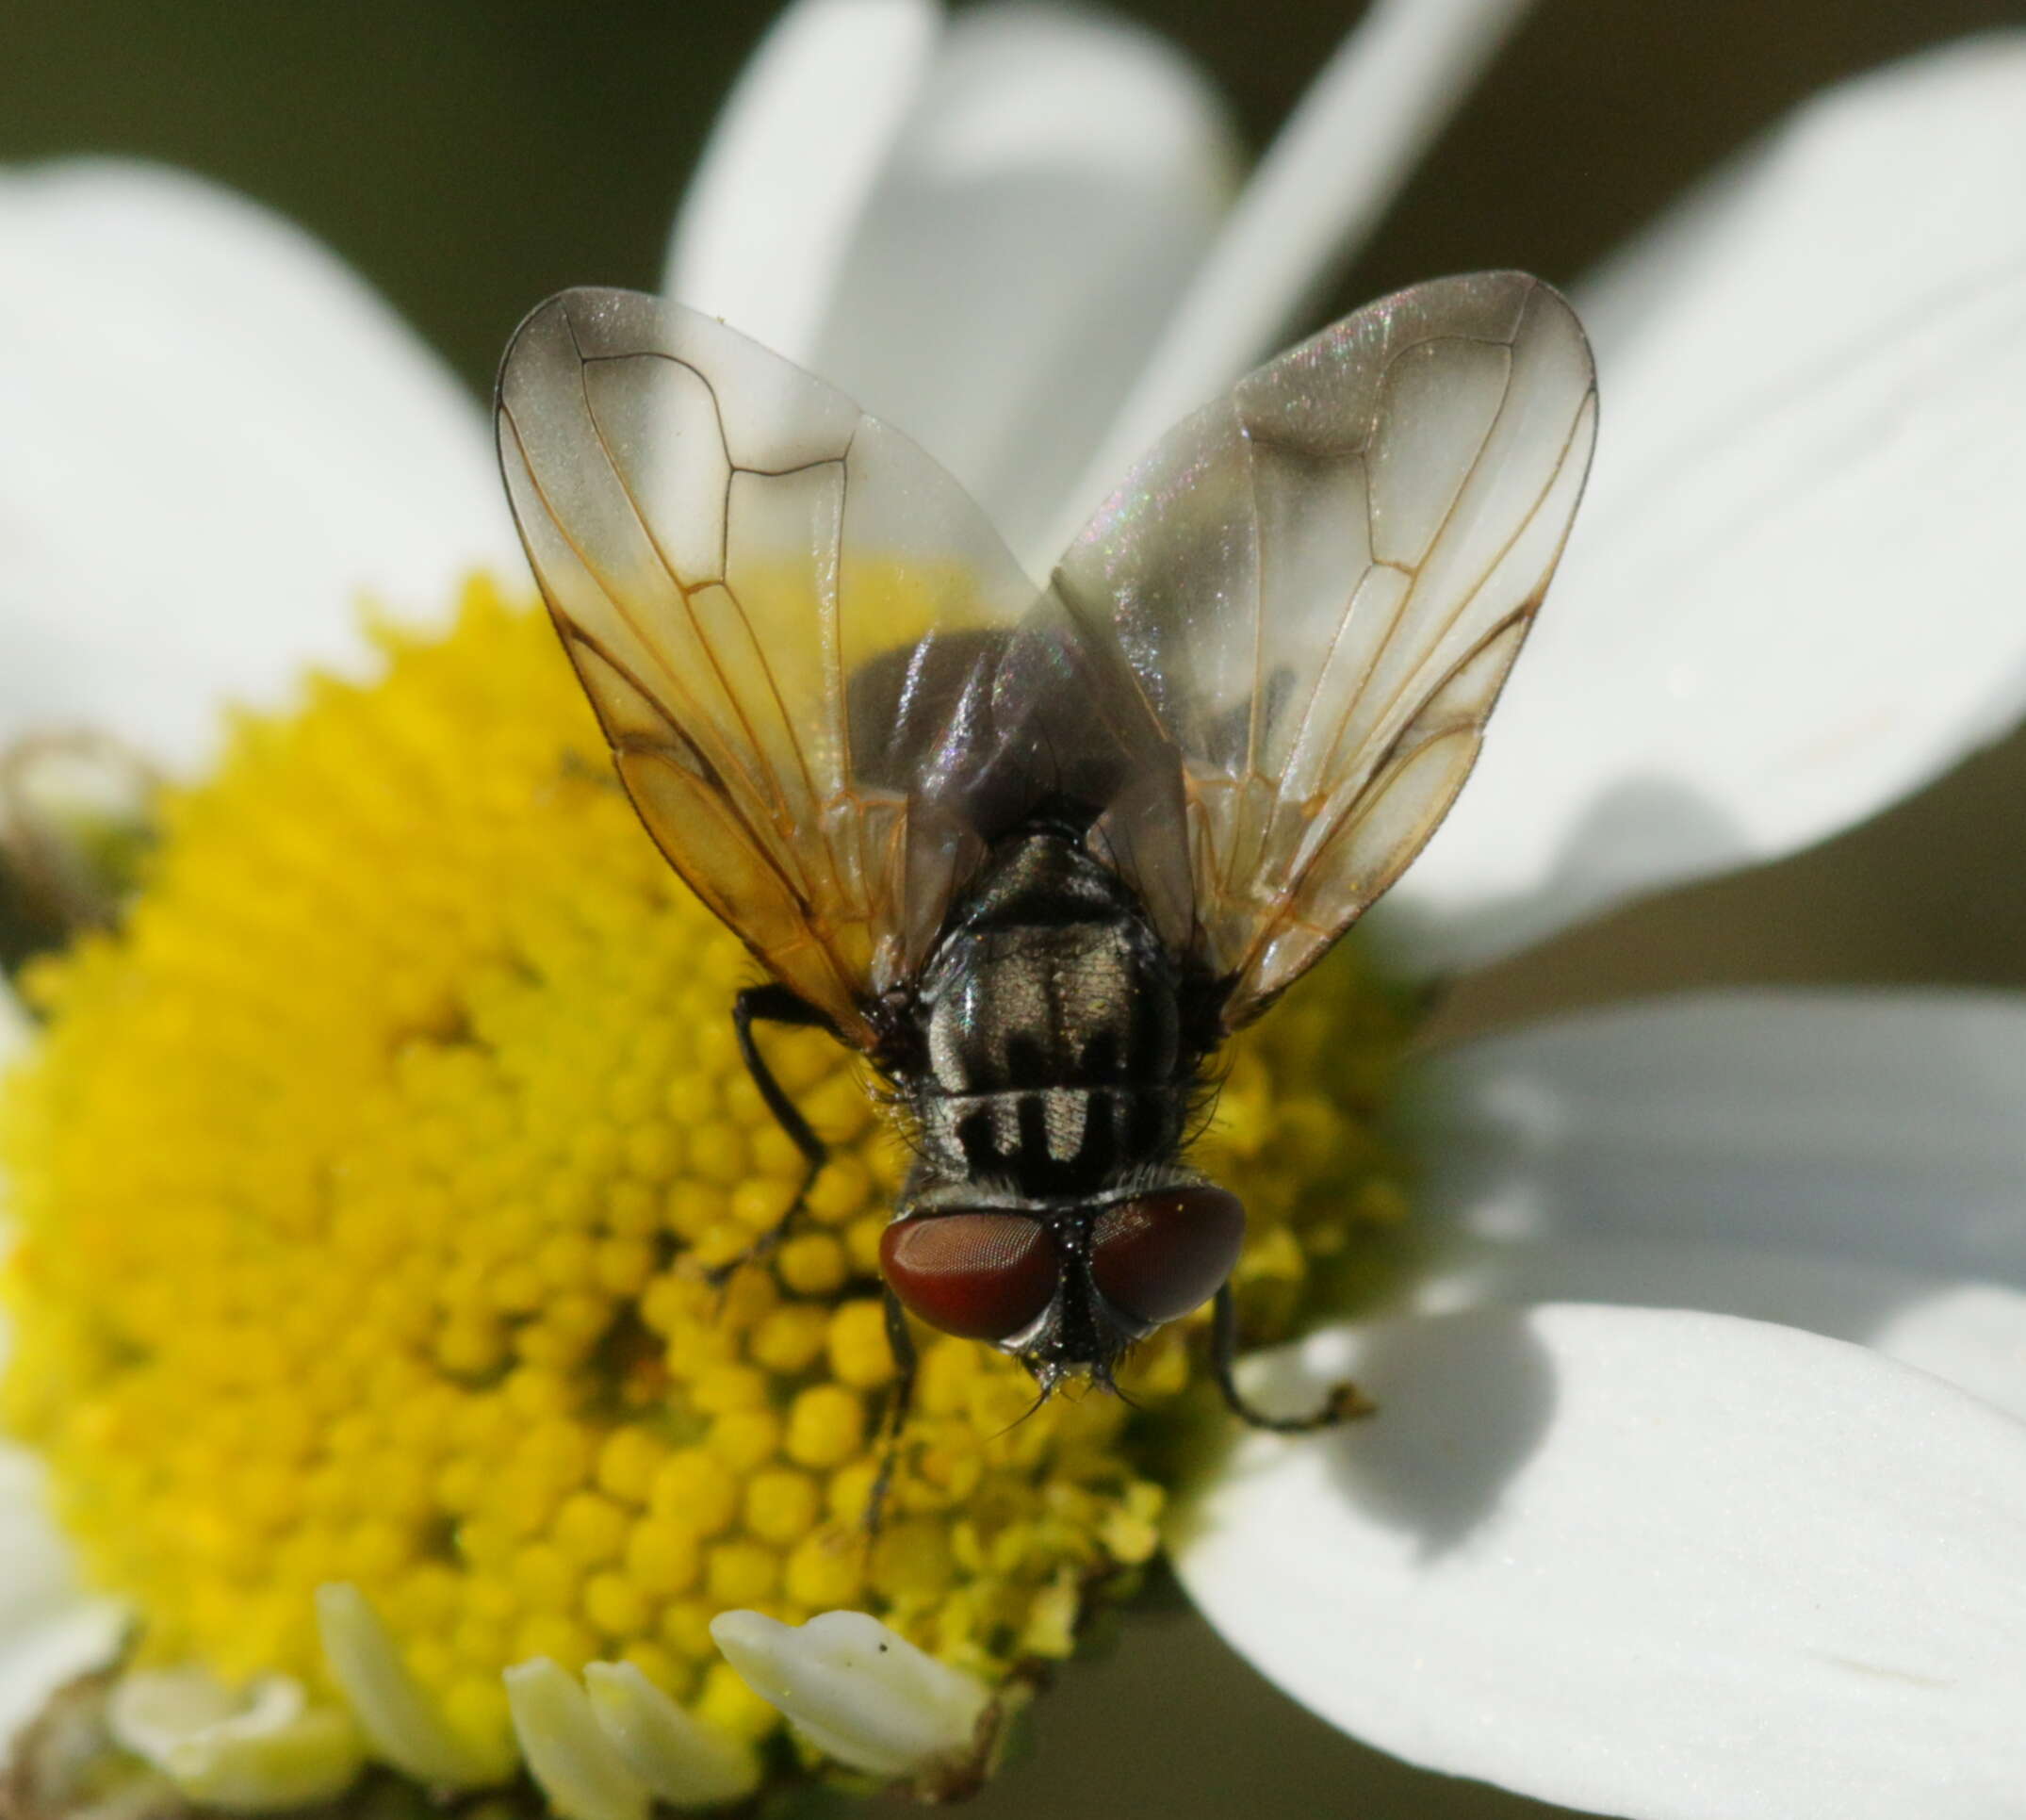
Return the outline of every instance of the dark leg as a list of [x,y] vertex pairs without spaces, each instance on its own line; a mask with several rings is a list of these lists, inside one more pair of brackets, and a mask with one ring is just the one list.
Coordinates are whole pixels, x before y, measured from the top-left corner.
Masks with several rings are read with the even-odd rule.
[[1250,1426],[1283,1433],[1308,1432],[1374,1413],[1378,1407],[1348,1381],[1334,1385],[1321,1408],[1304,1417],[1274,1418],[1254,1410],[1241,1396],[1234,1382],[1234,1370],[1237,1340],[1237,1324],[1234,1297],[1228,1282],[1218,1289],[1214,1305],[1213,1368],[1219,1389],[1230,1409]]
[[827,1159],[827,1148],[770,1073],[754,1041],[752,1026],[758,1021],[791,1026],[830,1028],[827,1019],[784,986],[772,982],[741,991],[734,1000],[733,1018],[740,1051],[745,1066],[767,1108],[805,1158],[805,1172],[792,1202],[777,1222],[737,1257],[709,1271],[711,1280],[721,1285],[747,1264],[767,1255],[777,1245],[791,1223],[804,1211],[808,1195]]
[[901,1439],[910,1407],[917,1369],[917,1356],[904,1310],[890,1287],[885,1293],[885,1323],[897,1371],[879,1420],[882,1455],[878,1472],[867,1502],[864,1520],[868,1540],[876,1538],[881,1523],[884,1505],[897,1464]]

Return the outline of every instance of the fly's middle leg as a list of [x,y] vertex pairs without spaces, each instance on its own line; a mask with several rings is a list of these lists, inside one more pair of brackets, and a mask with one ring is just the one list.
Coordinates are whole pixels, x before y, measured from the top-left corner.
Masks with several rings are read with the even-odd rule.
[[769,983],[742,990],[734,999],[733,1019],[740,1053],[749,1075],[772,1116],[804,1158],[804,1172],[790,1205],[773,1226],[735,1257],[707,1272],[713,1285],[722,1287],[741,1269],[770,1254],[806,1208],[808,1196],[828,1159],[828,1149],[769,1070],[754,1040],[753,1024],[760,1021],[793,1027],[830,1028],[827,1018],[783,985]]
[[879,1421],[880,1459],[876,1476],[867,1500],[863,1520],[868,1543],[876,1539],[883,1518],[885,1503],[896,1470],[902,1437],[910,1410],[919,1360],[904,1309],[890,1287],[884,1296],[885,1326],[896,1370]]
[[1304,1433],[1376,1413],[1377,1405],[1348,1380],[1333,1385],[1320,1406],[1307,1415],[1277,1418],[1259,1411],[1243,1397],[1235,1384],[1234,1371],[1237,1342],[1237,1322],[1234,1296],[1229,1282],[1219,1287],[1214,1304],[1213,1369],[1219,1390],[1232,1412],[1250,1426],[1279,1433]]

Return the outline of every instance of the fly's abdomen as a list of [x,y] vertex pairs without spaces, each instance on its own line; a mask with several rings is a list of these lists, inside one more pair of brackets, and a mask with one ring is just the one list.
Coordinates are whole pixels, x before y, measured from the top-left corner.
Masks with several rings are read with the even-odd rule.
[[1137,1088],[1045,1088],[967,1094],[927,1091],[915,1098],[914,1108],[921,1142],[947,1174],[1012,1181],[1025,1192],[1051,1197],[1094,1191],[1139,1165],[1172,1156],[1179,1142],[1185,1098],[1170,1084]]
[[927,976],[920,1001],[927,1067],[909,1093],[923,1147],[941,1174],[1009,1179],[1030,1192],[1051,1196],[1092,1189],[1142,1163],[1173,1156],[1187,1095],[1172,970],[1140,920],[1128,913],[1102,913],[1080,918],[977,921],[950,937]]

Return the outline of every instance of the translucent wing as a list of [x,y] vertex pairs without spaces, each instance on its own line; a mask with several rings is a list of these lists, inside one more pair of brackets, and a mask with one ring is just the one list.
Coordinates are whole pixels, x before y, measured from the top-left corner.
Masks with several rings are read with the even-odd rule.
[[[1594,430],[1594,381],[1587,342],[1569,306],[1551,289],[1523,273],[1485,273],[1428,283],[1366,307],[1276,360],[1168,434],[1070,548],[1054,588],[1086,636],[1122,662],[1183,761],[1192,898],[1151,878],[1142,887],[1168,939],[1234,983],[1224,1018],[1234,1028],[1299,976],[1392,883],[1437,827],[1474,763],[1485,722],[1559,558],[1586,475]],[[1136,831],[1121,803],[1097,828],[1133,877]]]
[[860,1045],[872,1041],[864,1006],[917,961],[981,845],[972,812],[994,786],[991,697],[1011,632],[1037,595],[977,509],[926,454],[825,385],[712,320],[675,304],[623,290],[571,290],[540,306],[519,329],[501,365],[497,418],[501,463],[515,518],[556,625],[611,742],[621,777],[647,829],[674,866],[774,973]]

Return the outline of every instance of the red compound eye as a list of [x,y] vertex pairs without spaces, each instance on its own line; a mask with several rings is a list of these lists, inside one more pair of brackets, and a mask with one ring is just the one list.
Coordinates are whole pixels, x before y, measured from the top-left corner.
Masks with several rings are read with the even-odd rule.
[[1060,1269],[1054,1243],[1040,1222],[1020,1214],[982,1210],[927,1215],[888,1225],[881,1239],[881,1257],[885,1276],[903,1304],[928,1323],[954,1336],[1002,1342],[1025,1329],[1045,1311],[1056,1289]]
[[1153,1325],[1173,1320],[1206,1302],[1228,1278],[1238,1257],[1244,1235],[1244,1212],[1238,1198],[1223,1189],[1202,1184],[1123,1201],[1105,1209],[1093,1225],[1090,1260],[1092,1276],[1103,1297],[1121,1312]]

